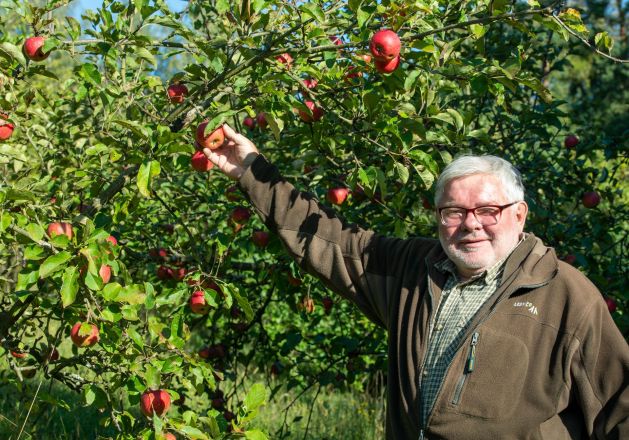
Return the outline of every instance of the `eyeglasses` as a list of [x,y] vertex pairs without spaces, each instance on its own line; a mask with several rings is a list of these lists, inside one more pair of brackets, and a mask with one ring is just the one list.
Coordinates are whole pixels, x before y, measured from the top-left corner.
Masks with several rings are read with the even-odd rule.
[[457,226],[464,222],[469,212],[473,213],[476,220],[483,226],[488,226],[497,224],[500,220],[502,211],[506,208],[520,202],[518,201],[503,205],[488,205],[470,209],[459,207],[443,207],[438,209],[439,214],[442,224],[446,226]]

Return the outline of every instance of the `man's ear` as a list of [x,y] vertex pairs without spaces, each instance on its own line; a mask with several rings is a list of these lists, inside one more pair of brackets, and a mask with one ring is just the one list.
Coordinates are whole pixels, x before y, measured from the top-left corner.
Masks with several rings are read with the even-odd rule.
[[528,212],[528,206],[526,202],[522,201],[518,203],[516,210],[516,218],[522,229],[524,228],[525,223]]

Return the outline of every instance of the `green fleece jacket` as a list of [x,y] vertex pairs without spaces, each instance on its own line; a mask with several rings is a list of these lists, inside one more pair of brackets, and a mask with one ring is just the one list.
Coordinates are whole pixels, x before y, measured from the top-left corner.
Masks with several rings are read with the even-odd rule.
[[[573,267],[558,260],[554,251],[531,234],[517,247],[507,260],[501,284],[495,293],[480,309],[447,372],[426,425],[420,426],[420,372],[426,352],[429,321],[435,311],[446,278],[433,267],[435,262],[447,258],[438,240],[423,238],[398,239],[382,236],[341,220],[333,210],[322,206],[312,195],[298,191],[283,179],[276,168],[260,154],[239,180],[239,184],[269,229],[278,234],[288,251],[306,271],[318,277],[331,289],[356,304],[363,313],[388,332],[388,361],[386,438],[390,440],[443,439],[571,439],[592,438],[629,439],[629,346],[611,318],[601,294],[589,280]],[[473,344],[475,365],[471,371],[466,368]]]

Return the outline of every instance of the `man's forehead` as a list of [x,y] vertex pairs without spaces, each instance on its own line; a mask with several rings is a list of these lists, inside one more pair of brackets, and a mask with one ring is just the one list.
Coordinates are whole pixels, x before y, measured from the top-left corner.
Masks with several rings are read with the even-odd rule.
[[446,183],[442,200],[443,203],[463,199],[467,201],[473,200],[481,204],[493,204],[502,202],[506,195],[501,181],[497,176],[489,174],[474,174],[466,176],[458,177],[450,180]]

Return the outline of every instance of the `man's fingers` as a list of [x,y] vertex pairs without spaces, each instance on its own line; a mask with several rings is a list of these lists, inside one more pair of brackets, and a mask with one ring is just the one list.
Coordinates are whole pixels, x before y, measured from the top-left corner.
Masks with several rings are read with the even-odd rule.
[[226,140],[230,141],[237,145],[245,145],[249,142],[248,138],[232,129],[227,123],[223,123],[223,129],[225,136]]

